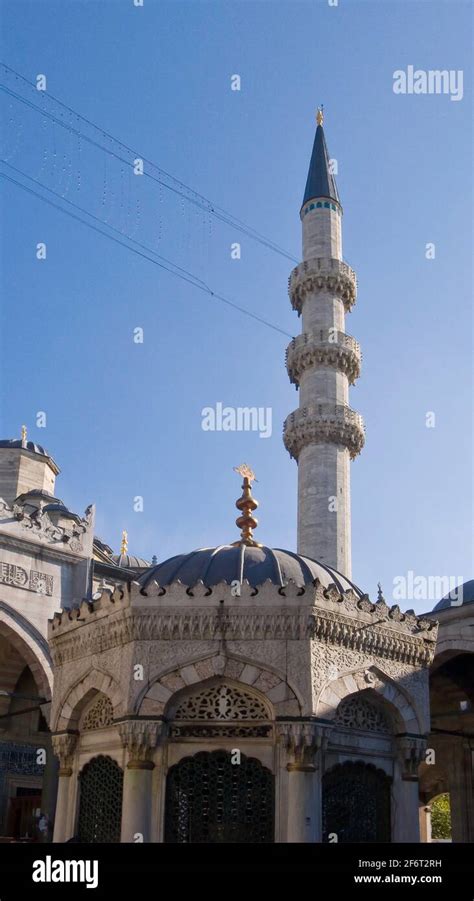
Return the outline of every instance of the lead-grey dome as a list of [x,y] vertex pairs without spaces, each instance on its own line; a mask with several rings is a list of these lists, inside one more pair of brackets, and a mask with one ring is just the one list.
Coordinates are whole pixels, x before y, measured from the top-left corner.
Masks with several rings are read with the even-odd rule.
[[[440,600],[433,609],[433,612],[437,612],[445,609],[451,608],[455,609],[468,604],[474,603],[474,579],[467,581],[461,586],[454,589],[451,595],[449,594]],[[462,599],[462,604],[452,602],[459,600],[459,594]]]
[[47,450],[40,445],[32,441],[26,441],[23,445],[22,439],[4,439],[0,441],[0,448],[4,448],[11,449],[15,448],[24,449],[37,454],[48,457],[51,456]]
[[333,583],[340,592],[352,590],[360,597],[364,594],[360,589],[338,572],[322,563],[286,550],[240,544],[198,549],[190,553],[175,556],[150,568],[139,580],[143,590],[152,580],[164,587],[178,581],[190,588],[200,581],[210,588],[222,582],[228,583],[247,580],[253,588],[269,580],[279,587],[283,587],[291,580],[301,587],[311,584],[317,579],[326,588]]
[[150,562],[142,558],[127,553],[121,554],[111,556],[113,561],[119,567],[127,569],[146,569],[150,566]]

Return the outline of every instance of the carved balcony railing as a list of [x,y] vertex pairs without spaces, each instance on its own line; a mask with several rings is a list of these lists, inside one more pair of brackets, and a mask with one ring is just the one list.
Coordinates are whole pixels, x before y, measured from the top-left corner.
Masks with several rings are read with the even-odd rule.
[[333,258],[312,258],[301,263],[290,273],[288,290],[293,308],[300,314],[305,300],[307,296],[323,290],[333,292],[339,296],[343,302],[346,312],[351,310],[356,300],[357,292],[357,278],[355,272],[346,262]]
[[325,443],[332,443],[341,445],[347,448],[352,460],[360,453],[365,442],[365,428],[362,416],[358,413],[345,405],[321,403],[306,406],[295,411],[288,416],[284,423],[283,438],[285,446],[291,456],[297,459],[302,448],[310,444]]
[[346,375],[351,385],[360,376],[361,362],[361,351],[359,343],[352,337],[341,331],[329,331],[325,329],[304,333],[297,337],[292,339],[286,350],[286,365],[290,381],[298,387],[300,383],[302,372],[319,364],[333,366]]

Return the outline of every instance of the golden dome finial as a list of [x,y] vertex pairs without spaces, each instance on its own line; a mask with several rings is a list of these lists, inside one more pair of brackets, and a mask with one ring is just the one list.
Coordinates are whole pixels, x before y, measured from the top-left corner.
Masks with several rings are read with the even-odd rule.
[[125,555],[127,554],[128,546],[128,534],[126,530],[123,530],[122,533],[121,546],[120,551],[121,555]]
[[237,509],[241,511],[241,515],[236,519],[236,524],[241,530],[241,539],[233,544],[235,546],[245,545],[250,546],[262,546],[253,539],[252,531],[258,526],[258,520],[252,515],[258,506],[258,502],[252,497],[251,490],[251,482],[256,480],[255,475],[251,468],[246,463],[238,467],[234,467],[234,471],[243,476],[242,495],[236,502]]
[[26,425],[22,425],[21,430],[21,438],[22,446],[26,448],[27,440],[27,429]]
[[321,125],[323,124],[324,112],[324,108],[322,103],[318,108],[317,110],[316,119],[317,125]]

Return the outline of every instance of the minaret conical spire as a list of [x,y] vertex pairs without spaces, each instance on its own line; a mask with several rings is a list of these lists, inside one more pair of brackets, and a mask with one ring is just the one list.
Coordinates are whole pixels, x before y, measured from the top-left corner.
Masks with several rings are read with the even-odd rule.
[[303,205],[312,199],[324,197],[335,201],[340,204],[338,192],[334,176],[331,171],[330,159],[327,147],[322,123],[323,119],[322,107],[319,107],[317,115],[317,126],[309,168],[303,201]]
[[342,257],[342,209],[331,168],[322,126],[323,113],[320,107],[317,118],[317,128],[300,219],[302,224],[302,261],[290,274],[289,291],[292,307],[301,317],[302,333],[292,340],[287,349],[286,365],[290,379],[299,389],[299,407],[287,417],[284,427],[284,443],[291,456],[298,461],[298,553],[318,560],[351,578],[350,461],[360,453],[365,441],[364,425],[361,415],[349,407],[349,388],[360,375],[361,355],[359,343],[345,331],[345,317],[356,301],[357,281],[355,273]]

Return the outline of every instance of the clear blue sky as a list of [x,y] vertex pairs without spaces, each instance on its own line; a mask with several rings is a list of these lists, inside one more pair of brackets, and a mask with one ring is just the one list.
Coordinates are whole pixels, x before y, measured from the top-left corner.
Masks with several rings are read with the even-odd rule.
[[[131,0],[3,1],[3,60],[30,81],[46,73],[48,92],[300,258],[299,213],[313,139],[315,106],[324,101],[326,139],[339,168],[338,185],[344,209],[344,256],[358,272],[359,299],[345,326],[363,348],[363,373],[349,400],[367,421],[367,446],[352,466],[353,578],[373,596],[379,579],[389,600],[394,579],[412,569],[416,575],[472,576],[472,462],[471,137],[470,4],[457,2],[316,2],[215,2],[146,0],[140,9]],[[246,460],[256,469],[260,521],[257,538],[270,546],[296,548],[296,466],[283,448],[280,425],[299,402],[283,368],[287,337],[232,310],[7,182],[4,191],[3,263],[2,437],[19,436],[22,423],[29,425],[29,436],[47,447],[62,469],[56,492],[75,511],[97,503],[97,534],[118,550],[121,528],[128,528],[131,553],[160,557],[237,539],[234,502],[241,485],[231,467]],[[286,294],[291,261],[245,238],[151,181],[133,177],[103,152],[72,139],[29,108],[2,95],[6,155],[14,165],[204,279],[208,285],[292,335],[301,329]],[[261,440],[256,433],[210,433],[201,430],[201,409],[220,401],[227,405],[272,407],[273,437]],[[407,68],[464,70],[464,99],[455,103],[446,95],[396,96],[392,90],[392,71]],[[230,260],[230,243],[242,242],[242,260]],[[47,412],[47,429],[35,428],[36,411]],[[39,241],[47,242],[47,261],[35,260]],[[436,243],[436,260],[425,260],[425,243]],[[133,344],[132,331],[144,327],[144,345]],[[230,91],[230,76],[241,75],[241,92]],[[144,512],[132,512],[135,495],[144,497]],[[426,412],[436,413],[436,428],[425,428]],[[421,611],[430,604],[406,602]]]

